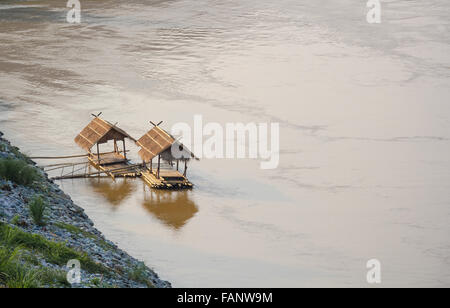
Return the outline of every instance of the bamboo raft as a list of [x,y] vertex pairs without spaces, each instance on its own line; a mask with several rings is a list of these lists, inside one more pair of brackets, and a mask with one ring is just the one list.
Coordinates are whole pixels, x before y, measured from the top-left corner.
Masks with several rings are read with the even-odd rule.
[[134,178],[141,177],[146,184],[152,188],[159,189],[188,189],[193,188],[193,184],[184,176],[180,172],[166,169],[160,169],[160,177],[158,180],[157,174],[151,171],[139,164],[137,165],[129,164],[123,167],[115,168],[108,167],[92,164],[96,168],[101,171],[92,172],[74,173],[70,173],[66,175],[53,177],[50,179],[54,180],[77,179],[85,178],[106,177],[110,177],[114,180],[117,178]]
[[92,166],[110,176],[113,180],[117,177],[134,177],[138,176],[139,172],[136,166],[131,165],[124,155],[114,152],[112,153],[108,153],[97,155],[91,155],[87,157]]
[[[100,113],[85,127],[75,139],[76,144],[87,151],[87,154],[57,157],[31,157],[35,159],[58,159],[87,158],[86,162],[64,163],[42,166],[43,170],[47,172],[61,169],[61,175],[50,178],[56,180],[87,178],[96,177],[110,177],[113,181],[117,178],[131,177],[135,178],[140,177],[149,187],[157,189],[188,189],[193,188],[193,184],[186,178],[187,162],[192,158],[198,159],[190,151],[184,148],[182,144],[177,142],[175,138],[159,127],[162,122],[155,124],[151,122],[154,127],[141,138],[136,140],[114,124],[100,118]],[[142,164],[133,164],[127,158],[127,151],[125,147],[125,138],[131,139],[142,148],[139,153],[142,159]],[[114,151],[100,153],[99,145],[109,141],[114,141]],[[172,156],[170,148],[173,144],[180,149],[183,155],[176,158]],[[179,173],[179,161],[184,162],[184,173]],[[157,156],[157,168],[153,171],[153,160]],[[119,150],[118,141],[122,141],[124,150]],[[90,151],[95,144],[97,149],[96,154]],[[66,169],[71,167],[71,172],[63,174]],[[90,165],[97,171],[90,172]],[[172,169],[174,164],[176,160],[176,170]],[[161,163],[162,158],[167,164]]]
[[151,188],[164,189],[175,189],[192,188],[193,184],[189,182],[189,180],[178,171],[166,170],[161,170],[159,179],[157,174],[147,169],[141,173],[142,178]]

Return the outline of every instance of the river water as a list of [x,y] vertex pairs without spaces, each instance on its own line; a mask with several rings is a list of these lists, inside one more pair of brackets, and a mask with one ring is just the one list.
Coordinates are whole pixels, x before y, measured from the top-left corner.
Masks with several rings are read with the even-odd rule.
[[[153,192],[138,179],[117,180],[114,184],[110,179],[70,180],[58,183],[87,213],[106,236],[134,256],[144,261],[177,287],[261,287],[366,286],[366,261],[375,258],[381,262],[382,286],[450,286],[450,2],[443,0],[382,1],[382,24],[366,23],[366,1],[246,0],[180,0],[82,1],[81,24],[66,23],[66,1],[0,1],[0,130],[26,153],[35,156],[56,156],[82,153],[72,140],[91,118],[89,114],[103,111],[103,116],[137,138],[150,128],[148,121],[162,121],[166,129],[179,122],[192,123],[194,115],[203,115],[203,122],[280,122],[280,165],[275,170],[261,170],[257,159],[204,159],[189,166],[188,175],[196,188],[186,192]],[[137,148],[130,145],[130,157],[137,162]]]

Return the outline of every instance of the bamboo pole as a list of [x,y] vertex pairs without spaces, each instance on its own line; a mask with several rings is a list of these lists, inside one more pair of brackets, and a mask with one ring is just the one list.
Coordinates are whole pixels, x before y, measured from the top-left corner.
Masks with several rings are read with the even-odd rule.
[[89,156],[89,154],[84,154],[82,155],[76,155],[68,156],[52,157],[28,157],[31,159],[62,159],[75,158],[79,158]]
[[[69,156],[65,156],[47,157],[28,157],[31,159],[44,159],[42,160],[51,159],[62,159],[79,158],[86,157],[91,155],[92,153],[86,153],[88,154],[73,155]],[[115,152],[102,152],[104,153],[99,153],[102,154],[110,154]],[[119,151],[119,153],[122,153],[122,151]],[[97,154],[97,153],[92,154],[95,155]],[[129,152],[128,150],[125,152]]]
[[160,177],[160,161],[161,155],[158,155],[158,163],[157,176],[158,180]]
[[[139,165],[129,165],[129,166],[118,168],[107,170],[103,170],[96,172],[84,174],[78,174],[71,176],[69,175],[70,173],[60,177],[57,177],[51,178],[55,180],[61,179],[80,178],[84,177],[88,177],[105,173],[106,174],[114,172],[132,170],[136,170],[137,167],[139,167]],[[75,171],[79,171],[79,168],[78,170]]]
[[80,162],[78,163],[64,163],[48,165],[42,166],[38,166],[41,168],[45,168],[43,169],[47,168],[58,167],[74,165],[86,164],[88,162]]
[[99,145],[97,142],[97,154],[98,162],[100,165],[100,156]]

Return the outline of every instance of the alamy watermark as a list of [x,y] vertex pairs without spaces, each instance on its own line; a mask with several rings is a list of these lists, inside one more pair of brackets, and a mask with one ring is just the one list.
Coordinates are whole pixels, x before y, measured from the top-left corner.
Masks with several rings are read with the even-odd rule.
[[261,160],[260,169],[274,169],[278,167],[280,158],[280,130],[279,123],[226,123],[224,126],[219,123],[212,122],[203,124],[203,119],[201,115],[195,115],[193,129],[186,123],[177,123],[173,125],[171,131],[172,135],[179,137],[178,141],[173,144],[171,149],[172,155],[175,159],[190,158],[190,153],[184,150],[182,144],[192,151],[197,158],[238,159],[248,158]]
[[367,261],[366,265],[367,269],[369,269],[366,275],[366,277],[367,283],[372,284],[380,284],[381,282],[381,263],[379,260],[375,259],[370,259],[372,260]]
[[81,4],[79,0],[68,0],[67,5],[68,9],[69,7],[70,9],[67,14],[66,17],[67,22],[72,24],[77,23],[81,23]]
[[371,24],[373,24],[377,23],[377,24],[381,23],[381,4],[380,0],[369,0],[367,3],[367,7],[370,9],[367,14],[366,17],[367,22]]
[[81,282],[81,266],[80,261],[76,259],[71,259],[73,260],[69,260],[67,264],[67,268],[69,268],[69,270],[66,276],[67,281],[71,284],[80,284]]

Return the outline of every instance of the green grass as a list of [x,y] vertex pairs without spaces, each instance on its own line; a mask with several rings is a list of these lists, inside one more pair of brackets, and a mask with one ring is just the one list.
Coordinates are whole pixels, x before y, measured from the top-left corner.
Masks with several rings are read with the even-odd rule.
[[146,268],[145,264],[142,262],[138,264],[140,265],[134,267],[128,274],[129,279],[130,279],[139,283],[145,284],[147,287],[152,288],[154,287],[153,283],[147,278],[146,272]]
[[25,250],[22,255],[21,258],[21,259],[27,263],[35,266],[39,266],[41,264],[38,257],[32,252]]
[[10,152],[13,153],[16,158],[20,160],[24,161],[29,164],[33,163],[32,162],[32,160],[26,155],[22,153],[21,153],[19,148],[14,146],[10,146],[9,149]]
[[97,278],[93,278],[90,282],[93,286],[98,288],[101,287],[102,284],[101,279],[96,277]]
[[9,288],[36,288],[40,287],[40,280],[39,278],[40,272],[38,269],[34,269],[18,263],[13,267],[9,277],[6,281],[5,285]]
[[20,220],[20,216],[19,215],[15,215],[11,220],[10,224],[11,222],[11,224],[16,225],[18,224]]
[[30,215],[32,218],[35,224],[39,226],[44,226],[46,225],[45,216],[45,210],[47,206],[41,196],[35,196],[31,202],[29,203],[29,207]]
[[11,181],[19,185],[30,186],[36,181],[40,178],[40,177],[37,171],[33,166],[29,165],[26,161],[18,159],[0,159],[0,178]]
[[101,279],[97,277],[91,279],[90,283],[90,287],[93,288],[117,288],[117,286],[111,285],[107,283],[106,283]]
[[52,286],[71,287],[71,285],[67,280],[67,274],[65,271],[52,269],[48,268],[43,268],[41,271],[39,278],[43,284]]
[[40,271],[27,266],[20,263],[20,258],[22,251],[20,247],[15,247],[14,249],[5,247],[0,247],[0,284],[8,288],[35,288],[40,286],[39,277]]
[[[101,264],[95,262],[84,252],[73,249],[67,246],[66,242],[57,242],[49,240],[40,235],[27,233],[19,228],[12,226],[0,221],[0,287],[17,288],[32,288],[44,286],[59,287],[69,287],[70,285],[66,279],[66,272],[42,267],[40,260],[44,259],[48,263],[66,267],[68,261],[72,259],[76,259],[80,261],[82,269],[92,274],[100,274],[108,277],[113,274],[112,270],[105,267]],[[130,270],[126,272],[129,279],[144,284],[149,287],[154,287],[153,283],[147,278],[147,269],[144,263],[141,263]],[[98,279],[94,279],[90,282],[92,287],[108,288],[115,286],[110,286]]]
[[[27,253],[20,247],[13,248],[1,247],[0,245],[0,285],[9,288],[34,288],[46,286],[71,287],[66,278],[66,274],[64,271],[40,267],[33,267],[29,265],[25,265],[21,260],[25,261],[29,261],[28,257],[33,257]],[[35,265],[40,264],[37,259],[30,263]]]
[[109,275],[110,271],[102,265],[95,262],[84,252],[75,250],[71,248],[67,247],[66,243],[62,242],[56,242],[48,240],[40,235],[27,233],[17,228],[12,227],[4,223],[0,222],[0,242],[4,242],[7,247],[15,247],[20,246],[30,251],[41,254],[47,262],[61,266],[65,266],[69,260],[74,259],[80,260],[81,268],[91,273]]
[[6,247],[0,247],[0,282],[2,285],[6,285],[6,282],[9,278],[10,280],[12,268],[17,261],[18,261],[18,257],[20,252],[20,249],[18,248],[14,250],[10,250],[5,248]]

